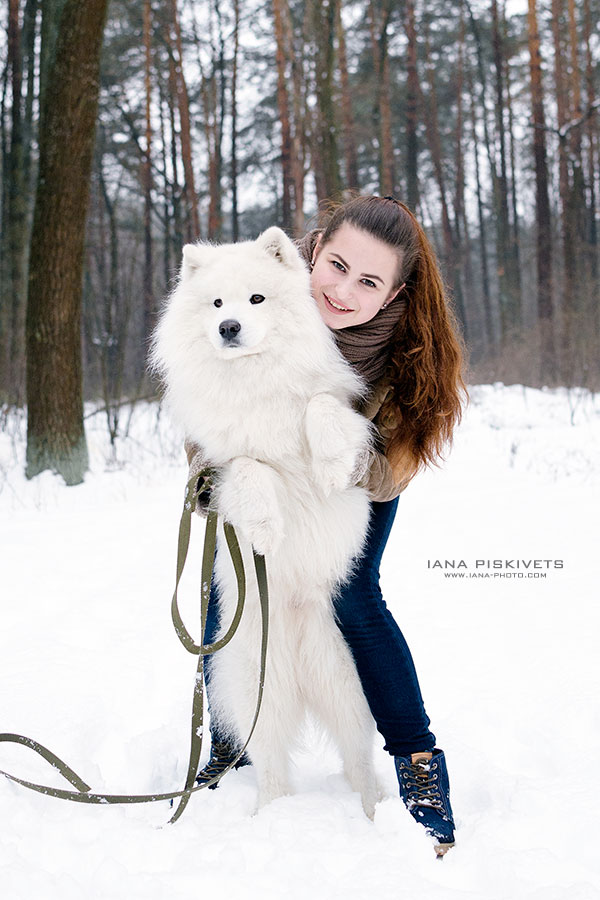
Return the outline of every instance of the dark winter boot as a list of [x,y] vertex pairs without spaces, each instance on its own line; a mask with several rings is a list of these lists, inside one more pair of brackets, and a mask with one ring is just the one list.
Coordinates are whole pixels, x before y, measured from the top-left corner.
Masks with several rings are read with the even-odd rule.
[[[237,756],[238,750],[225,740],[213,739],[211,745],[211,754],[208,763],[201,769],[196,778],[196,784],[202,784],[223,772]],[[245,753],[234,766],[235,769],[251,764],[249,757]],[[208,789],[216,789],[219,785],[218,781],[213,784],[209,785]]]
[[449,781],[444,752],[438,748],[432,751],[415,753],[407,757],[395,756],[395,764],[399,782],[401,798],[414,819],[422,825],[435,842],[435,850],[438,857],[442,857],[454,843],[454,824],[449,795]]

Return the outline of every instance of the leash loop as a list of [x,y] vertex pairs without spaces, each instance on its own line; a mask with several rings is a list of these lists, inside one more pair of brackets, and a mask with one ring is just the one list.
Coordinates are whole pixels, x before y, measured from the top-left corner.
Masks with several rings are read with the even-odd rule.
[[[209,506],[203,552],[201,594],[201,643],[197,645],[185,625],[178,609],[177,592],[187,557],[191,531],[191,521],[199,493],[206,491],[216,471],[208,467],[191,478],[186,487],[184,505],[179,528],[175,589],[171,604],[171,614],[176,633],[186,650],[198,657],[192,703],[191,740],[187,774],[184,789],[176,791],[138,795],[96,793],[59,757],[37,741],[19,734],[0,732],[0,742],[20,744],[29,748],[46,760],[75,790],[56,788],[22,779],[1,769],[0,774],[13,782],[40,793],[69,801],[94,804],[135,804],[179,799],[179,803],[168,824],[176,822],[182,814],[192,794],[216,784],[242,757],[254,732],[261,706],[265,678],[268,635],[269,601],[265,558],[253,551],[253,558],[258,588],[262,624],[259,679],[256,708],[249,735],[237,756],[218,774],[200,784],[195,783],[202,748],[204,697],[204,657],[222,649],[233,637],[238,627],[243,612],[246,594],[246,582],[242,556],[234,527],[229,523],[224,523],[224,534],[237,579],[238,603],[230,626],[222,638],[208,646],[203,644],[216,548],[217,512]],[[203,475],[202,491],[198,491],[198,483]]]

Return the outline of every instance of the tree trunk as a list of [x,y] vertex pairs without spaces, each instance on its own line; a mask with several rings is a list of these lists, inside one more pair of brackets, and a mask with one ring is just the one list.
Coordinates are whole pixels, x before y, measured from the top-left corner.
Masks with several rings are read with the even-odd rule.
[[281,131],[282,200],[282,215],[281,226],[290,233],[292,229],[292,193],[293,187],[292,164],[292,146],[289,102],[287,85],[288,77],[288,55],[284,41],[283,8],[288,0],[272,0],[276,49],[277,87],[277,100]]
[[450,219],[447,197],[447,191],[445,175],[443,165],[438,116],[437,90],[435,80],[435,73],[430,61],[429,44],[429,34],[425,37],[426,57],[425,61],[426,71],[426,79],[429,89],[428,95],[425,99],[421,93],[421,102],[424,113],[427,140],[435,177],[438,187],[440,199],[442,218],[442,228],[444,243],[444,252],[443,257],[446,270],[449,276],[450,286],[457,294],[457,304],[459,313],[463,314],[460,292],[460,283],[456,283],[453,263],[455,252],[455,242]]
[[454,257],[455,283],[460,284],[460,293],[463,303],[463,336],[467,342],[470,337],[470,318],[467,313],[470,306],[469,300],[472,289],[472,277],[470,265],[469,234],[466,215],[463,131],[463,109],[465,54],[465,41],[464,8],[461,2],[460,9],[459,41],[455,95],[457,106],[455,134],[455,185],[454,214],[456,242],[456,250]]
[[338,56],[340,75],[342,110],[343,126],[343,137],[345,164],[345,188],[351,190],[359,190],[358,166],[355,133],[354,117],[352,107],[351,92],[348,71],[345,35],[341,12],[342,5],[341,0],[337,5],[337,16],[336,29],[338,49]]
[[[571,345],[572,316],[575,300],[577,273],[570,186],[568,148],[566,140],[560,138],[558,143],[559,157],[559,191],[561,211],[561,230],[563,265],[563,276],[561,286],[561,309],[563,320],[563,331],[561,345],[563,374],[570,370],[572,360],[563,358],[570,355]],[[562,129],[570,117],[569,98],[564,72],[565,44],[565,15],[564,0],[552,0],[552,29],[554,49],[554,75],[558,130]]]
[[[208,158],[208,186],[209,202],[207,236],[209,240],[219,241],[221,237],[222,223],[221,184],[222,156],[222,137],[224,110],[224,45],[218,0],[212,0],[209,9],[208,26],[204,26],[207,33],[203,40],[198,36],[197,19],[195,14],[196,2],[193,0],[194,17],[193,22],[193,30],[197,62],[201,78],[201,91]],[[210,47],[210,72],[206,74],[200,53],[203,43]],[[213,8],[219,23],[219,48],[216,47],[214,34]]]
[[[120,401],[122,394],[127,327],[130,313],[129,299],[124,302],[122,286],[119,277],[119,242],[117,218],[115,204],[111,201],[104,176],[102,156],[99,162],[98,178],[102,204],[107,213],[109,242],[108,253],[109,260],[107,280],[105,271],[101,305],[96,316],[99,354],[103,396],[111,445],[114,447],[119,428]],[[103,268],[106,268],[104,258],[106,251],[103,246]],[[104,242],[105,227],[101,227]],[[136,372],[136,381],[139,376]]]
[[[585,242],[585,224],[586,194],[582,148],[582,126],[577,126],[570,131],[570,156],[572,163],[571,217],[573,223],[574,237],[576,247],[575,254],[579,264]],[[579,120],[582,116],[581,81],[579,62],[579,38],[574,0],[568,0],[568,29],[570,44],[570,77],[571,115],[572,119]],[[581,267],[578,263],[575,280],[576,292],[576,307],[578,302],[582,295]],[[579,305],[579,312],[583,311]]]
[[211,81],[211,101],[213,112],[213,150],[209,174],[209,207],[208,238],[219,242],[222,238],[222,171],[223,167],[222,144],[224,126],[226,94],[225,87],[225,43],[223,34],[221,13],[219,0],[213,0],[216,15],[218,22],[218,49],[213,51],[214,60]]
[[172,227],[172,186],[169,181],[167,159],[167,150],[168,144],[165,123],[165,103],[164,90],[159,78],[158,86],[159,90],[159,102],[158,106],[160,130],[160,149],[162,184],[162,188],[160,192],[162,196],[162,214],[163,236],[162,244],[163,248],[162,258],[163,280],[165,286],[169,285],[171,264],[171,252],[173,240]]
[[[487,65],[484,55],[483,41],[478,23],[469,0],[465,0],[465,5],[468,12],[471,29],[475,43],[477,63],[477,72],[479,80],[479,105],[483,130],[483,141],[486,153],[492,187],[493,209],[493,219],[495,231],[495,243],[496,255],[499,265],[503,262],[505,241],[502,234],[502,215],[499,204],[500,192],[498,188],[500,179],[488,121],[487,82]],[[501,286],[498,282],[499,304],[497,304],[490,291],[489,301],[496,307],[503,303]],[[498,337],[494,330],[492,340],[496,343]],[[502,324],[502,316],[498,307],[498,318]],[[502,343],[505,337],[501,331],[499,338]],[[502,273],[497,271],[497,277]]]
[[393,144],[391,130],[391,92],[388,50],[388,28],[393,6],[391,0],[384,0],[379,11],[375,0],[370,0],[369,10],[373,64],[376,82],[376,100],[374,114],[379,146],[379,190],[382,195],[392,194],[395,189],[395,173]]
[[177,9],[177,0],[171,0],[173,24],[175,33],[176,56],[175,63],[175,80],[181,127],[181,146],[185,180],[185,191],[187,203],[186,238],[189,242],[198,240],[201,236],[199,213],[191,151],[191,130],[187,87],[183,70],[181,33]]
[[[570,75],[571,113],[572,118],[577,119],[582,117],[581,83],[579,63],[579,38],[574,0],[568,0],[568,28],[570,43]],[[574,168],[573,181],[575,197],[579,210],[583,209],[584,198],[581,129],[577,127],[571,131],[571,152]]]
[[59,25],[66,0],[43,0],[42,9],[41,32],[40,64],[39,103],[40,110],[44,109],[46,87],[49,71],[54,61]]
[[24,176],[27,194],[32,196],[35,188],[32,182],[33,158],[32,154],[34,135],[34,115],[33,111],[35,95],[36,65],[37,60],[35,47],[36,37],[36,23],[39,5],[39,0],[26,0],[23,21],[23,52],[24,60],[23,71],[27,73],[27,83],[23,129],[24,163]]
[[[598,254],[598,240],[596,218],[597,213],[596,186],[596,174],[598,170],[598,113],[594,116],[589,116],[586,123],[587,143],[587,180],[589,193],[587,207],[588,213],[586,233],[588,268],[588,280],[591,290],[590,300],[595,324],[595,332],[600,334],[600,292]],[[592,107],[596,100],[594,63],[591,45],[592,35],[592,28],[590,0],[584,0],[584,38],[586,57],[586,91],[588,108]]]
[[[508,121],[509,146],[510,150],[510,187],[512,220],[509,233],[509,256],[515,271],[515,286],[519,299],[519,306],[522,307],[522,283],[521,274],[519,225],[517,203],[516,155],[515,148],[514,123],[509,60],[508,57],[505,61],[505,75]],[[506,39],[506,22],[505,15],[503,15],[503,30]]]
[[470,100],[471,128],[474,162],[478,216],[480,258],[482,285],[482,331],[484,348],[497,345],[492,312],[487,244],[487,230],[484,211],[484,206],[479,157],[479,142],[477,132],[477,119],[475,91],[471,72],[468,68],[467,80]]
[[[176,107],[178,107],[178,92],[175,62],[172,52],[169,52],[169,79],[168,102],[170,133],[171,137],[170,146],[170,153],[172,174],[171,195],[173,210],[173,244],[175,260],[179,263],[183,246],[185,242],[185,226],[183,219],[182,201],[184,189],[180,184],[179,175],[179,147],[177,139],[178,134],[176,124]],[[168,50],[173,50],[170,42]]]
[[48,70],[39,141],[39,175],[32,235],[27,320],[27,392],[28,414],[26,475],[30,478],[48,468],[56,470],[70,484],[81,483],[87,468],[88,459],[83,420],[81,345],[81,306],[85,229],[98,102],[100,55],[108,0],[66,0],[59,25],[54,62]]
[[239,35],[240,7],[239,0],[234,0],[234,42],[232,68],[231,97],[231,148],[230,171],[232,211],[231,212],[231,238],[233,242],[237,242],[239,237],[238,186],[237,139],[237,81],[239,46]]
[[551,219],[548,185],[548,174],[546,144],[546,133],[539,35],[537,15],[536,0],[528,0],[528,40],[530,64],[530,81],[532,105],[533,143],[536,188],[537,258],[537,302],[541,344],[540,375],[543,380],[553,379],[555,373],[555,349],[553,307],[553,271]]
[[406,51],[406,64],[407,76],[406,99],[406,193],[408,206],[413,210],[417,209],[419,202],[418,162],[418,141],[419,99],[420,95],[417,65],[417,39],[415,17],[415,0],[406,0],[405,31],[408,43]]
[[217,89],[216,74],[213,67],[210,77],[203,86],[203,91],[208,151],[208,176],[209,204],[207,228],[207,236],[209,240],[218,241],[220,237],[221,224],[220,207],[219,149],[219,142],[217,116]]
[[144,254],[143,287],[144,341],[147,346],[155,324],[155,316],[153,286],[153,252],[152,229],[152,171],[151,167],[152,151],[151,98],[151,5],[150,0],[144,0],[143,19],[143,29],[145,56],[145,69],[144,73],[145,89],[145,109],[146,129],[144,154],[142,170],[143,176],[144,200]]
[[518,267],[516,261],[510,251],[508,189],[504,112],[504,61],[503,44],[500,26],[497,0],[492,0],[492,36],[496,92],[495,105],[496,127],[500,157],[500,171],[496,175],[494,186],[496,197],[495,206],[498,214],[497,231],[498,280],[500,293],[501,330],[504,341],[510,343],[516,330],[520,329],[521,313]]
[[6,227],[7,241],[8,277],[4,286],[5,295],[2,299],[10,309],[10,336],[8,360],[8,401],[20,406],[23,399],[24,377],[24,327],[26,298],[27,228],[27,197],[24,160],[23,127],[21,31],[19,17],[19,0],[10,0],[8,24],[8,60],[10,68],[12,92],[11,127],[11,138],[8,165],[8,211]]
[[317,181],[318,200],[339,195],[341,187],[337,146],[335,106],[333,91],[333,76],[335,52],[334,46],[337,0],[311,0],[313,15],[313,33],[316,46],[315,73],[316,83],[315,88],[317,103],[317,150],[322,176],[321,184]]
[[394,160],[394,149],[392,137],[391,92],[390,65],[388,47],[388,27],[392,9],[391,1],[384,8],[384,19],[381,25],[381,30],[379,38],[379,48],[380,70],[379,89],[380,93],[379,104],[381,120],[382,174],[381,192],[384,195],[393,194],[396,189],[395,167]]
[[297,38],[292,21],[288,1],[283,5],[284,17],[284,31],[291,59],[293,115],[294,126],[292,140],[292,169],[294,201],[294,236],[299,239],[304,233],[305,228],[304,211],[304,199],[305,165],[308,144],[310,139],[308,124],[310,120],[306,105],[307,83],[304,73],[306,58],[307,37],[310,32],[310,20],[311,10],[310,3],[306,3],[304,13],[300,37]]

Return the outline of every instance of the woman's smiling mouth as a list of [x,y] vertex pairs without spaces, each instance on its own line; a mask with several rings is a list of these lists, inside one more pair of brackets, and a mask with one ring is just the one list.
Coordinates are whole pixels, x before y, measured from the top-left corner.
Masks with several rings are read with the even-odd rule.
[[342,313],[353,312],[354,310],[342,306],[334,301],[325,294],[324,295],[325,299],[329,308],[336,313]]

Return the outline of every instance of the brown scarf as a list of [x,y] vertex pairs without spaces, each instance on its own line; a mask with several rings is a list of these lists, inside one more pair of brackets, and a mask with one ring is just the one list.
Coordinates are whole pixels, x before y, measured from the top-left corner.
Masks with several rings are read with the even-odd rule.
[[[343,355],[367,382],[371,387],[384,376],[390,357],[392,336],[399,321],[406,309],[406,300],[403,295],[390,302],[388,307],[379,311],[374,318],[363,324],[333,330],[337,345]],[[298,250],[309,266],[311,265],[312,253],[320,230],[314,230],[307,233],[297,244]]]

